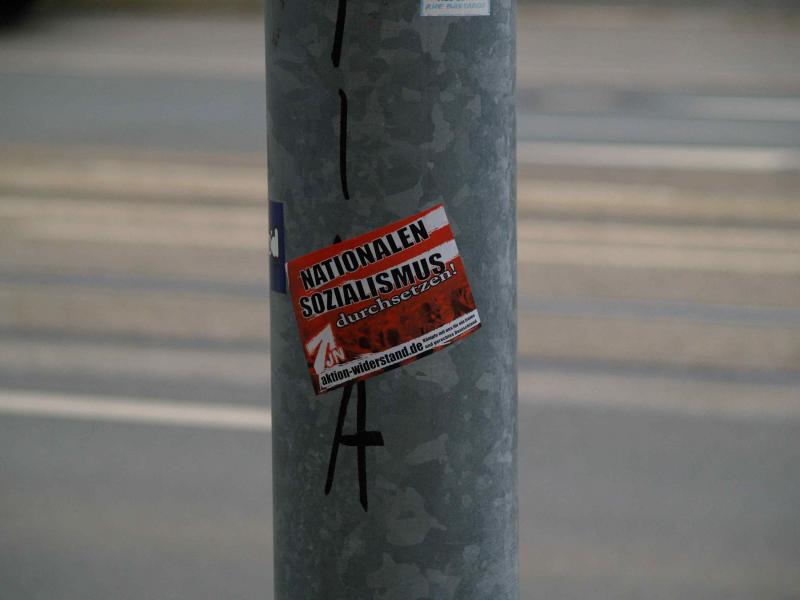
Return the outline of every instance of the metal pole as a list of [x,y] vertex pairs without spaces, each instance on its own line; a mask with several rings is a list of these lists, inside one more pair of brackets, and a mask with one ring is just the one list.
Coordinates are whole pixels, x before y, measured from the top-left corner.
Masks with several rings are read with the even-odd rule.
[[[513,0],[493,0],[488,16],[441,16],[438,8],[479,6],[482,2],[398,0],[266,0],[269,173],[273,273],[271,311],[275,585],[275,600],[459,599],[517,599],[516,398],[516,277],[514,108],[515,8]],[[290,302],[280,279],[283,261],[384,225],[440,202],[444,203],[482,321],[482,329],[453,346],[383,375],[318,396],[312,389]]]

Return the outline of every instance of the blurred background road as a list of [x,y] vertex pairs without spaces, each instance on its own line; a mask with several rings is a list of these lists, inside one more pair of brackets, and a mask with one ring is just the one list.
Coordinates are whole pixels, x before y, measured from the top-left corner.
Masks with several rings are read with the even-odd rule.
[[[522,587],[524,599],[722,599],[785,600],[800,598],[800,23],[787,17],[714,10],[522,6],[519,17],[520,482]],[[59,15],[39,18],[0,36],[0,599],[270,598],[272,582],[263,38],[259,17]]]

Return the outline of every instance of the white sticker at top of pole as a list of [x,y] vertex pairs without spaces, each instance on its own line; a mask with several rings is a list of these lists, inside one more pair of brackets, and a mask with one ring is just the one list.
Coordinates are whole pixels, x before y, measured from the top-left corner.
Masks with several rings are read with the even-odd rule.
[[421,16],[490,16],[490,0],[421,0]]

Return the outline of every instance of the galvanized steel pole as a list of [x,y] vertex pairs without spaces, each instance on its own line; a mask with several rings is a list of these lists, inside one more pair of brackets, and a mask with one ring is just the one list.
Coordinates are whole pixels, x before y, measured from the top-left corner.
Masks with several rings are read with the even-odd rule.
[[[273,278],[271,302],[275,600],[459,599],[513,600],[517,598],[516,323],[515,147],[514,126],[515,10],[513,0],[493,0],[488,16],[421,16],[459,6],[468,11],[482,1],[266,0],[270,212],[282,221],[273,238]],[[367,381],[319,396],[313,392],[288,296],[279,280],[282,261],[378,227],[440,202],[445,204],[483,324],[479,331],[447,349]]]

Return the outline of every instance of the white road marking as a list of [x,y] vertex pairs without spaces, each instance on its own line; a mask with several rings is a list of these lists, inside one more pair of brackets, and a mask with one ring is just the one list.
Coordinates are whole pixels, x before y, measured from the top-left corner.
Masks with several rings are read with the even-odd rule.
[[[20,159],[14,146],[0,146],[0,185],[17,190],[42,191],[66,195],[84,192],[141,195],[159,198],[209,198],[217,200],[234,199],[259,203],[266,195],[266,168],[259,164],[211,164],[179,162],[172,156],[158,162],[132,158],[110,158],[106,156],[85,156],[70,160],[57,155],[37,155],[25,160]],[[724,147],[685,145],[612,144],[520,141],[518,145],[519,165],[633,169],[675,169],[679,170],[768,173],[800,170],[800,150],[791,148],[746,147]]]
[[749,383],[745,381],[726,382],[685,379],[671,376],[586,373],[548,369],[521,369],[519,375],[520,404],[538,406],[599,408],[626,411],[644,411],[679,416],[721,418],[744,420],[800,420],[800,384]]
[[93,396],[7,390],[1,390],[0,395],[0,414],[77,420],[176,426],[249,431],[271,431],[271,413],[269,409],[240,405],[216,405],[158,401],[134,398],[105,398]]
[[668,169],[696,171],[748,172],[768,173],[800,170],[800,151],[792,148],[702,146],[684,145],[621,144],[550,142],[524,142],[518,142],[518,162],[523,165],[540,166],[563,166],[595,168],[646,169]]
[[600,242],[580,244],[575,242],[541,241],[520,239],[518,247],[518,260],[520,264],[587,265],[645,269],[677,269],[695,272],[764,273],[794,276],[800,274],[800,252],[736,251],[725,249],[682,248],[677,245],[670,247],[652,247],[629,245],[619,243],[609,244]]
[[[800,419],[800,386],[796,383],[768,383],[740,381],[710,381],[664,375],[632,375],[607,373],[592,373],[546,368],[524,367],[519,370],[520,404],[528,406],[594,408],[624,411],[644,411],[684,417],[779,421]],[[250,431],[271,431],[271,410],[254,406],[202,404],[124,397],[105,397],[47,392],[0,390],[0,414],[43,418]]]
[[165,51],[150,52],[145,49],[131,50],[127,52],[109,52],[99,49],[79,50],[63,47],[41,48],[5,48],[0,56],[0,74],[61,74],[120,77],[153,76],[170,76],[185,79],[230,79],[259,82],[265,79],[265,65],[262,51],[249,54],[244,52],[237,56],[193,56]]
[[[788,328],[800,328],[800,307],[778,306],[761,306],[692,302],[676,300],[656,300],[648,299],[556,296],[546,296],[532,295],[518,298],[518,305],[521,313],[530,312],[539,315],[550,315],[559,317],[622,318],[642,318],[650,321],[662,319],[670,319],[715,324],[724,324],[736,327],[748,326]],[[0,357],[2,357],[2,347],[0,343]]]
[[593,223],[580,222],[542,223],[522,219],[518,225],[519,241],[518,250],[520,264],[573,264],[617,266],[632,268],[677,268],[694,271],[712,271],[746,273],[754,272],[788,274],[800,274],[800,239],[791,231],[771,229],[742,230],[741,228],[694,225],[623,225],[599,222]]
[[[680,119],[715,121],[724,120],[759,122],[783,122],[794,123],[800,121],[800,98],[784,96],[738,96],[663,94],[644,95],[644,104],[639,108],[648,112],[625,111],[624,101],[619,97],[619,92],[609,87],[576,90],[570,86],[536,90],[536,106],[534,110],[523,105],[519,109],[527,116],[548,114],[552,117],[570,115],[581,118],[588,114],[595,114],[603,118]],[[530,90],[521,89],[523,93]]]
[[12,156],[10,160],[3,159],[0,163],[0,185],[14,189],[53,192],[60,194],[79,192],[143,195],[165,198],[179,197],[224,199],[231,198],[261,201],[266,193],[266,171],[264,166],[252,166],[237,164],[220,165],[179,163],[174,160],[159,162],[131,159],[89,158],[66,160],[59,158],[35,158],[25,161],[13,158],[13,147],[0,147],[0,152]]
[[800,255],[800,236],[793,230],[755,228],[744,230],[740,227],[713,226],[689,224],[666,225],[654,224],[620,224],[616,223],[572,221],[546,222],[525,219],[518,223],[519,239],[535,242],[550,242],[582,244],[618,245],[625,247],[675,247],[683,249],[714,249],[740,252],[745,251],[788,252]]
[[[601,222],[540,222],[522,219],[519,224],[519,259],[521,264],[586,264],[620,266],[632,268],[680,268],[694,271],[755,272],[795,274],[800,272],[800,243],[792,231],[770,228],[745,230],[741,228],[701,225],[624,225]],[[99,242],[121,245],[138,245],[267,250],[267,226],[265,213],[255,205],[242,206],[144,203],[129,201],[104,202],[99,200],[57,197],[39,198],[34,202],[24,196],[4,195],[0,204],[0,221],[11,224],[6,233],[9,240],[33,240]],[[779,214],[790,217],[792,208],[788,207]]]
[[711,220],[717,223],[736,218],[742,225],[754,220],[756,225],[765,220],[780,222],[800,221],[800,204],[793,198],[754,191],[732,195],[724,195],[676,188],[663,184],[609,183],[594,181],[587,182],[542,180],[535,178],[521,177],[518,186],[518,203],[523,215],[526,210],[543,210],[561,215],[597,215],[629,218],[633,216],[651,217],[655,220],[665,218],[680,219],[685,222],[694,221],[697,226]]
[[[595,408],[625,411],[646,411],[670,415],[703,418],[724,418],[742,420],[800,420],[799,390],[797,385],[779,385],[691,381],[655,376],[632,377],[621,375],[562,373],[545,370],[520,370],[520,404],[529,406]],[[130,398],[113,398],[68,394],[5,390],[0,392],[0,415],[121,423],[247,431],[271,431],[271,410],[252,406],[198,404]]]
[[140,346],[121,343],[92,343],[66,337],[60,340],[32,340],[21,338],[0,339],[0,370],[7,372],[22,372],[34,370],[38,373],[85,376],[89,375],[109,378],[122,376],[140,378],[166,378],[172,380],[212,380],[219,383],[268,388],[270,377],[270,358],[268,353],[260,350],[249,351],[225,349],[166,348],[155,345]]
[[800,99],[788,97],[746,97],[724,96],[674,96],[669,99],[669,107],[677,110],[679,115],[708,119],[722,119],[764,121],[785,121],[789,122],[800,121]]

